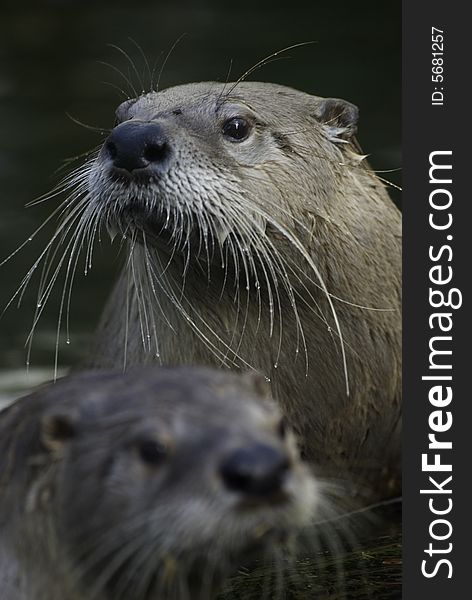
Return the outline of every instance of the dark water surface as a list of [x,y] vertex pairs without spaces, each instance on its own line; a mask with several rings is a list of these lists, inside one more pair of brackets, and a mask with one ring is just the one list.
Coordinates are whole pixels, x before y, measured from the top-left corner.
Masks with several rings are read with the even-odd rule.
[[[263,57],[292,44],[312,40],[317,43],[288,52],[289,58],[275,61],[254,73],[250,79],[270,81],[292,86],[317,95],[346,98],[360,107],[359,139],[374,168],[384,170],[400,168],[400,3],[356,2],[276,2],[226,3],[213,0],[183,3],[167,1],[105,1],[69,0],[12,2],[3,0],[0,7],[0,261],[26,240],[59,203],[59,197],[25,210],[25,204],[50,190],[68,170],[57,171],[67,158],[75,157],[100,144],[103,138],[95,131],[74,123],[74,119],[89,125],[110,128],[114,121],[114,110],[123,98],[113,86],[127,87],[117,72],[99,61],[106,61],[129,76],[140,91],[141,85],[123,55],[107,44],[117,44],[133,57],[141,74],[145,72],[143,57],[129,38],[136,40],[151,63],[161,64],[163,56],[182,34],[186,34],[173,51],[162,73],[161,87],[199,80],[225,80],[231,60],[233,80]],[[55,351],[58,310],[62,279],[37,326],[31,358],[30,376],[26,376],[24,347],[34,314],[38,281],[35,277],[23,297],[21,307],[11,306],[0,321],[0,405],[38,382],[51,377]],[[105,238],[95,249],[93,269],[85,278],[80,267],[75,284],[70,319],[70,345],[62,332],[60,339],[59,364],[62,369],[75,364],[84,353],[106,297],[120,265],[116,250]],[[54,222],[0,269],[0,309],[5,306],[54,230]],[[348,597],[399,598],[398,551],[392,557],[376,556],[376,581],[363,581]],[[310,586],[302,598],[337,596]],[[398,184],[401,178],[397,171],[384,176]],[[398,547],[395,536],[386,545]],[[385,566],[394,564],[395,575]]]

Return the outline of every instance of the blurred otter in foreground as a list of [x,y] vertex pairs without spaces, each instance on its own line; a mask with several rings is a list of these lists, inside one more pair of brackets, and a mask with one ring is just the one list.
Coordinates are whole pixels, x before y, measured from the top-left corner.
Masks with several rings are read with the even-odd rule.
[[132,370],[125,374],[105,371],[78,374],[41,389],[11,405],[0,414],[0,587],[2,600],[206,600],[213,597],[225,577],[251,555],[270,557],[276,549],[288,552],[298,531],[314,518],[320,495],[320,487],[298,456],[293,435],[286,428],[275,404],[261,396],[261,381],[254,377],[194,368],[167,369]]

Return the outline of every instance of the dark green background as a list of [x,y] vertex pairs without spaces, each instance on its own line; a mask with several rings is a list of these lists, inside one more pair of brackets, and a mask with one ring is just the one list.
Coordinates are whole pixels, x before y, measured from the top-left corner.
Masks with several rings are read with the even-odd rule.
[[[273,62],[253,74],[251,78],[281,83],[323,96],[343,97],[358,105],[361,113],[359,140],[377,170],[400,168],[400,3],[357,2],[342,0],[334,2],[242,2],[226,3],[213,0],[184,3],[165,1],[29,1],[0,3],[0,257],[5,257],[37,227],[59,201],[54,199],[41,206],[25,209],[24,204],[51,189],[61,176],[56,171],[66,158],[78,155],[101,142],[98,134],[74,123],[66,113],[87,124],[110,127],[114,120],[114,109],[120,101],[119,93],[103,81],[124,85],[118,74],[98,61],[107,61],[126,72],[130,70],[123,56],[107,44],[117,44],[130,53],[141,71],[144,62],[129,36],[138,42],[151,62],[165,54],[179,36],[186,34],[173,52],[162,75],[161,86],[206,79],[225,80],[231,59],[233,79],[266,55],[295,43],[312,40],[317,43],[290,51],[286,59]],[[71,316],[72,344],[61,346],[60,359],[65,366],[76,361],[86,345],[119,264],[106,241],[96,253],[94,268],[88,277],[77,277]],[[23,347],[34,309],[37,281],[33,282],[20,310],[10,308],[0,323],[0,368],[10,369],[24,366],[25,354]],[[0,306],[4,306],[51,233],[51,229],[0,269]],[[52,301],[38,327],[32,359],[32,366],[52,365],[58,304]],[[399,172],[385,175],[399,184]]]

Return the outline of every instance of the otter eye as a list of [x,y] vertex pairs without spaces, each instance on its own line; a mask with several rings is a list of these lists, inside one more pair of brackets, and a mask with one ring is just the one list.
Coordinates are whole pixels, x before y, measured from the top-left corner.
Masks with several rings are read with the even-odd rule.
[[138,443],[138,452],[141,459],[146,464],[154,466],[159,465],[164,461],[167,455],[167,450],[165,446],[161,443],[155,440],[144,440]]
[[249,122],[245,119],[241,117],[235,117],[226,121],[223,125],[222,131],[224,136],[233,141],[239,142],[245,140],[248,136],[250,132],[251,127]]

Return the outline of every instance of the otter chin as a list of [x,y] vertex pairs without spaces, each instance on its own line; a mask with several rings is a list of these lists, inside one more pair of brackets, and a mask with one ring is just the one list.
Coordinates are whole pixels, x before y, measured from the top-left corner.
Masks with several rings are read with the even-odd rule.
[[265,396],[259,377],[192,368],[170,369],[146,368],[123,372],[87,372],[67,377],[16,402],[0,414],[0,583],[3,600],[75,600],[132,598],[136,600],[208,600],[216,593],[224,579],[253,555],[269,561],[276,551],[291,552],[298,533],[314,519],[320,496],[320,486],[299,456],[295,440],[275,404]]
[[366,162],[355,137],[358,126],[358,109],[347,101],[310,95],[281,85],[244,81],[224,84],[211,82],[184,85],[149,93],[123,103],[116,112],[117,123],[97,154],[82,169],[79,193],[84,213],[82,230],[86,232],[100,224],[119,236],[126,249],[125,266],[103,312],[89,364],[95,367],[124,367],[152,362],[163,365],[203,365],[261,372],[270,383],[273,395],[300,439],[304,454],[330,475],[379,497],[397,493],[400,479],[401,353],[401,219],[384,186]]

